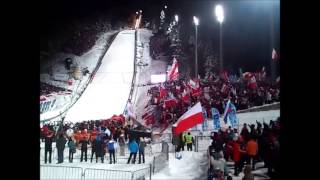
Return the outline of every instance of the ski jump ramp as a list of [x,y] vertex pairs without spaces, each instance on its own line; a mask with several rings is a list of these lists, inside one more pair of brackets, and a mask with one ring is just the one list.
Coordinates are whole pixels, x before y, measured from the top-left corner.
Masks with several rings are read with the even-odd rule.
[[65,121],[77,122],[89,120],[109,119],[113,114],[119,115],[124,111],[129,95],[131,87],[131,84],[134,72],[134,66],[135,32],[134,30],[123,30],[116,37],[103,58],[100,66],[93,79],[77,102],[70,108],[65,117]]

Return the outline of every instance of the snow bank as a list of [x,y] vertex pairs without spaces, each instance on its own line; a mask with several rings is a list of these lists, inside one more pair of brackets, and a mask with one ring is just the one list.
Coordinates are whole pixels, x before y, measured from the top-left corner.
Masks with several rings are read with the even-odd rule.
[[189,180],[194,179],[207,179],[207,175],[208,162],[207,158],[206,153],[200,152],[182,151],[182,159],[179,160],[175,158],[175,157],[174,153],[169,153],[169,166],[163,170],[158,173],[154,174],[151,179],[158,180],[164,179],[168,180],[172,179],[176,180],[181,179]]

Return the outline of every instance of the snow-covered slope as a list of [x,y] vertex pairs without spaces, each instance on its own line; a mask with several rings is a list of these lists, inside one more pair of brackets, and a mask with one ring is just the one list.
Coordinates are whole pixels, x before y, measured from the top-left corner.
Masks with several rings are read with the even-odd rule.
[[65,121],[75,122],[87,120],[95,120],[108,118],[115,114],[122,114],[129,96],[134,67],[134,34],[134,30],[124,30],[118,34],[109,48],[102,61],[102,63],[94,78],[78,101],[68,110]]
[[[73,58],[73,66],[77,66],[81,68],[81,69],[87,67],[91,73],[96,67],[100,57],[104,55],[105,49],[109,40],[117,31],[108,31],[100,34],[98,39],[93,47],[87,52],[80,56],[72,55],[74,54],[59,53],[55,54],[46,61],[41,63],[40,70],[41,72],[40,77],[40,81],[54,86],[61,87],[67,89],[72,90],[72,95],[55,94],[51,94],[51,100],[56,99],[55,105],[46,112],[40,114],[40,121],[46,120],[56,116],[65,111],[75,100],[84,89],[89,80],[90,76],[88,75],[84,76],[79,80],[74,80],[72,86],[65,81],[55,81],[53,77],[59,76],[68,77],[70,72],[65,69],[64,62],[66,58]],[[51,77],[50,72],[52,75]]]

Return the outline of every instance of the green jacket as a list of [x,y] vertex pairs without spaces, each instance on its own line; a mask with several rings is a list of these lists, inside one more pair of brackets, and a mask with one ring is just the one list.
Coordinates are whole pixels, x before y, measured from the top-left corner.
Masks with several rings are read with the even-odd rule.
[[185,141],[187,144],[191,144],[192,142],[192,137],[193,139],[192,135],[186,135],[185,137]]

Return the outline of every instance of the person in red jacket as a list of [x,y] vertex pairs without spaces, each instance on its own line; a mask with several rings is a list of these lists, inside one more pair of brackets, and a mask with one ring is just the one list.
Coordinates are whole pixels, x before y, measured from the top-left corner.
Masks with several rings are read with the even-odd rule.
[[234,138],[233,149],[233,159],[235,163],[235,168],[234,175],[237,176],[238,176],[241,171],[242,167],[241,162],[241,158],[242,154],[246,153],[245,151],[241,150],[240,145],[240,140],[236,138]]
[[256,158],[258,151],[258,145],[256,141],[255,137],[251,137],[247,143],[246,147],[247,155],[247,164],[249,164],[252,160],[252,170],[256,169],[255,168],[255,164]]

